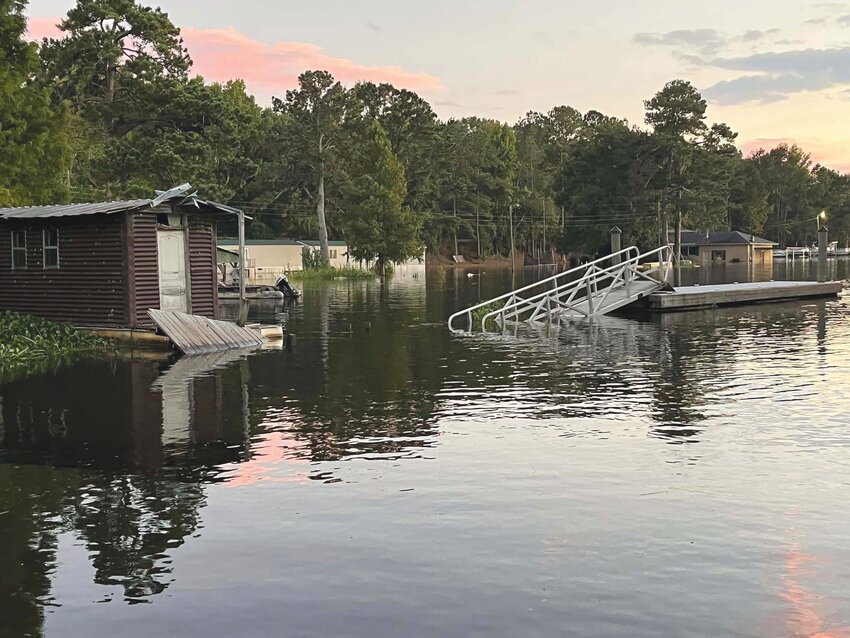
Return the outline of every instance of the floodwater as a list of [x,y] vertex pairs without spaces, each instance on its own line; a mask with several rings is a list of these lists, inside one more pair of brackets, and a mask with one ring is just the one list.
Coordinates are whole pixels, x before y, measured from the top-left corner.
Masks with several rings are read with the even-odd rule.
[[[380,283],[336,282],[308,286],[299,306],[255,310],[286,322],[296,338],[292,349],[167,362],[88,361],[0,384],[0,636],[363,637],[706,637],[729,636],[849,638],[850,618],[850,299],[781,304],[634,319],[612,317],[589,324],[523,331],[519,337],[449,335],[444,319],[461,306],[507,290],[511,273],[431,273]],[[756,275],[732,269],[691,275],[733,281]],[[756,276],[785,278],[778,270]]]

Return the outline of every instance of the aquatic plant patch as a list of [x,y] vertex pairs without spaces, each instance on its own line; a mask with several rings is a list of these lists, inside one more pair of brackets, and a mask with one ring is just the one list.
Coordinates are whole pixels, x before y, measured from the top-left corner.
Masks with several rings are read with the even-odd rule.
[[52,359],[60,359],[87,354],[104,354],[114,351],[113,342],[76,329],[66,324],[59,323],[24,314],[11,312],[0,312],[0,371],[27,364],[33,361]]
[[306,268],[302,270],[293,272],[288,275],[290,279],[303,281],[308,280],[331,280],[343,278],[344,279],[367,280],[375,279],[378,275],[373,271],[348,266],[344,267],[334,267]]

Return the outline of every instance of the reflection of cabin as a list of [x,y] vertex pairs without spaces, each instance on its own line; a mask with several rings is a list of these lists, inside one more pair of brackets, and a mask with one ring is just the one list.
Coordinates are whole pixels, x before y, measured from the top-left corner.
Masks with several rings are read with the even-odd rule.
[[[738,231],[719,231],[706,234],[694,231],[683,230],[681,235],[682,245],[682,255],[704,265],[714,262],[731,262],[750,263],[758,265],[771,265],[773,261],[773,250],[779,244],[775,242]],[[671,234],[671,244],[673,238]]]
[[85,326],[122,327],[152,326],[147,309],[171,309],[212,317],[217,314],[216,257],[216,216],[221,213],[234,214],[233,209],[187,195],[179,188],[153,200],[145,199],[102,203],[0,208],[0,310],[13,310]]

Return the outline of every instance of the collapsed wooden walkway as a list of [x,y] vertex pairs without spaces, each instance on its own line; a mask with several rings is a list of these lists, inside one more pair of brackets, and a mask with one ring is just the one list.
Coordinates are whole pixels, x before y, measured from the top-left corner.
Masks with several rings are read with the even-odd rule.
[[168,311],[149,309],[148,314],[162,332],[166,334],[180,351],[187,355],[208,353],[231,349],[256,347],[264,344],[265,340],[260,331],[230,323],[175,311]]

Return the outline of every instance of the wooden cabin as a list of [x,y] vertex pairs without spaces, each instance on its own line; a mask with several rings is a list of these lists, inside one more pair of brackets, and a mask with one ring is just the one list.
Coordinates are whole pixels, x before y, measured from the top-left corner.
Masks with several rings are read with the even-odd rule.
[[87,327],[138,328],[154,327],[146,311],[153,309],[176,310],[215,318],[218,312],[216,269],[216,219],[224,214],[238,214],[234,209],[186,195],[188,184],[150,199],[99,203],[0,208],[0,310],[17,311]]

